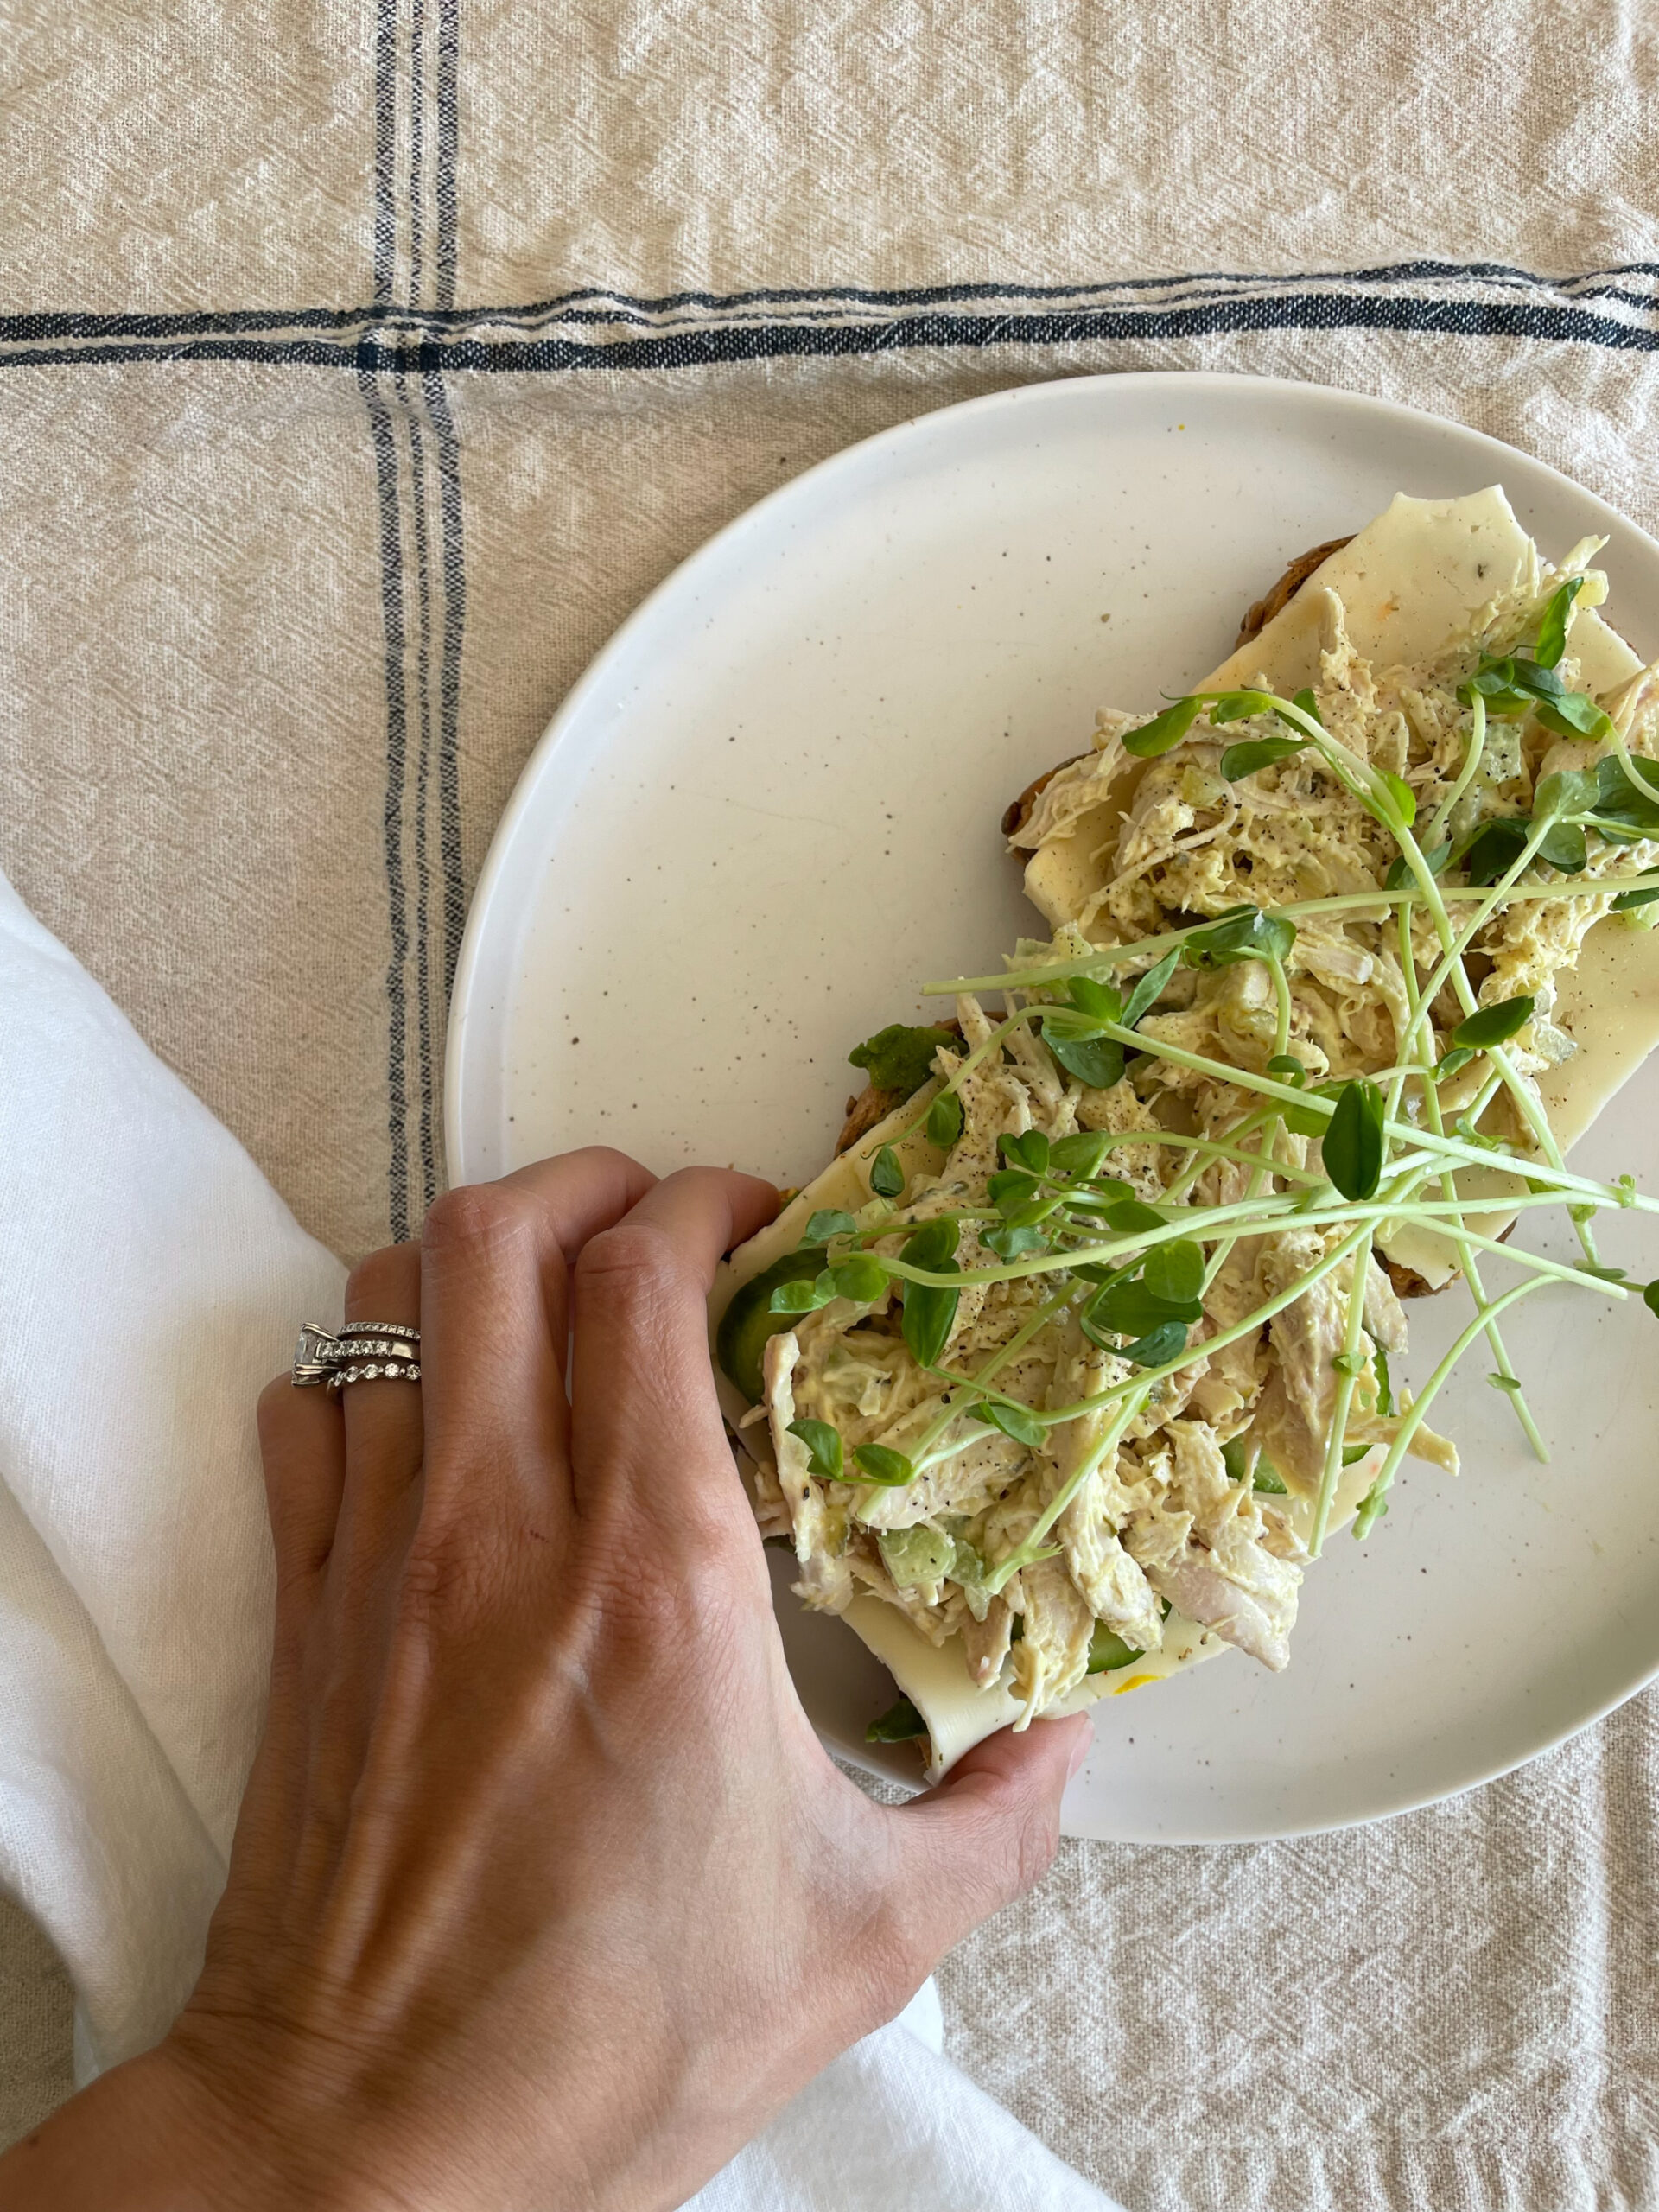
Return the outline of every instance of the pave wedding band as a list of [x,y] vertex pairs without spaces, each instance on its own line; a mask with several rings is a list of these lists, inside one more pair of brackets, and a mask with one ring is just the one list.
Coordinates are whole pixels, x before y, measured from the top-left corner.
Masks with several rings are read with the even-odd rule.
[[337,1392],[349,1383],[384,1379],[419,1382],[421,1373],[418,1359],[420,1332],[406,1325],[361,1322],[345,1325],[336,1333],[308,1321],[302,1328],[290,1372],[294,1387],[326,1387]]

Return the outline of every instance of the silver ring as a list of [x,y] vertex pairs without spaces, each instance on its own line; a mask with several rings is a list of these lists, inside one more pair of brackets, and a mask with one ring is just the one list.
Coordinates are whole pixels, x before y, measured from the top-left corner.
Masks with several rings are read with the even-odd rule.
[[418,1361],[420,1331],[406,1325],[362,1322],[346,1325],[336,1333],[308,1321],[302,1328],[290,1370],[294,1387],[325,1387],[337,1391],[349,1382],[385,1379],[419,1382],[421,1371]]
[[360,1365],[353,1363],[334,1369],[327,1377],[327,1387],[336,1393],[350,1383],[378,1379],[401,1380],[419,1382],[422,1370],[417,1363],[406,1359],[402,1361],[368,1362]]

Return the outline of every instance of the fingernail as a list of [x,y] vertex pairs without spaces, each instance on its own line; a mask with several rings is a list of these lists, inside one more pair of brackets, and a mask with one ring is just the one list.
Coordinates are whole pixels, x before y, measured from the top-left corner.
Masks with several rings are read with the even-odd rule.
[[1068,1770],[1068,1782],[1074,1777],[1094,1746],[1094,1726],[1092,1718],[1089,1718],[1089,1723],[1086,1732],[1079,1732],[1069,1760]]

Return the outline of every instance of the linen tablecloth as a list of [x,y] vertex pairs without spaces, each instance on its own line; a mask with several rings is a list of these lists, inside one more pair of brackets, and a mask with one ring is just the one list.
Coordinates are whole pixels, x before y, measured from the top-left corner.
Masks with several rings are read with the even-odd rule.
[[[469,890],[514,775],[559,698],[620,618],[709,531],[813,460],[912,414],[1019,380],[1124,368],[1199,367],[1306,378],[1409,401],[1510,439],[1659,529],[1659,33],[1651,10],[1598,0],[1243,4],[775,0],[386,0],[332,9],[296,0],[12,0],[0,69],[8,220],[0,230],[0,868],[266,1170],[305,1226],[344,1257],[414,1230],[443,1177],[439,1091],[445,1008]],[[1259,1848],[1179,1852],[1070,1845],[1043,1889],[960,1949],[944,1974],[950,2050],[1053,2146],[1131,2207],[1659,2207],[1656,1703],[1651,1696],[1522,1774],[1441,1808],[1354,1834]],[[63,2093],[67,2003],[28,1929],[9,1921],[0,1967],[0,2116],[13,2131]]]

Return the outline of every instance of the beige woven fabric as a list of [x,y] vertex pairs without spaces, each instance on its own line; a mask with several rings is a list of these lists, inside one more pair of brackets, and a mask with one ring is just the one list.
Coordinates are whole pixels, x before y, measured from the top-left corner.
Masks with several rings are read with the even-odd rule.
[[[778,0],[391,0],[346,11],[292,0],[10,0],[0,144],[12,200],[0,238],[0,868],[257,1157],[307,1226],[348,1256],[414,1228],[443,1173],[437,1114],[445,1000],[467,893],[515,773],[563,691],[639,598],[712,530],[811,461],[911,414],[1020,379],[1119,368],[1187,365],[1310,378],[1414,401],[1540,453],[1659,530],[1659,38],[1651,10],[1599,0],[1236,4]],[[1659,1747],[1651,1699],[1519,1777],[1444,1808],[1359,1834],[1256,1850],[1180,1853],[1071,1846],[1045,1889],[960,1951],[944,1978],[956,2051],[1039,2133],[1131,2207],[1659,2207],[1653,1856]],[[64,2009],[23,1933],[0,1922],[0,2120],[15,2129],[62,2094]]]

